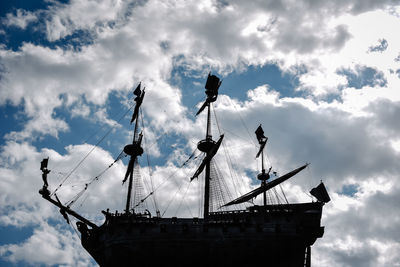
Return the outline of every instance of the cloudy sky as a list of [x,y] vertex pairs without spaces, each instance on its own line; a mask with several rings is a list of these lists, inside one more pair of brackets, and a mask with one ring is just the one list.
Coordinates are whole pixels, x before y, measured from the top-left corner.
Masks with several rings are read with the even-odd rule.
[[[57,209],[41,198],[37,191],[43,186],[39,166],[42,158],[49,157],[49,184],[52,191],[68,176],[58,193],[62,202],[67,202],[90,181],[105,170],[73,207],[88,218],[101,223],[101,209],[124,210],[125,189],[121,185],[128,159],[120,160],[107,170],[133,136],[128,114],[133,103],[132,91],[140,81],[147,89],[142,115],[146,155],[140,159],[142,179],[151,178],[144,186],[143,195],[151,188],[156,188],[157,207],[166,216],[200,216],[201,179],[188,183],[198,161],[194,160],[181,167],[205,133],[205,114],[194,116],[204,98],[204,84],[209,71],[223,79],[219,97],[214,106],[217,118],[212,125],[214,139],[225,132],[224,144],[218,156],[228,164],[217,163],[233,198],[257,185],[255,176],[260,167],[254,156],[257,151],[254,131],[261,122],[268,138],[266,164],[281,174],[310,161],[311,166],[283,186],[290,201],[311,201],[308,191],[323,179],[333,200],[324,207],[322,225],[326,226],[324,237],[314,244],[312,259],[314,266],[400,266],[400,121],[400,1],[391,0],[301,1],[282,0],[246,1],[130,1],[116,0],[64,1],[51,0],[41,1],[1,1],[0,11],[0,266],[58,265],[65,266],[96,266],[82,247],[73,226],[67,225]],[[150,210],[154,205],[154,199],[148,203]]]

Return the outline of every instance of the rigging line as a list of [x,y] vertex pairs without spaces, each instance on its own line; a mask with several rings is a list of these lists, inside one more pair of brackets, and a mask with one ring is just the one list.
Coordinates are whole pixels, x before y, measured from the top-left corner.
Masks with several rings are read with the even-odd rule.
[[214,114],[215,119],[220,136],[221,135],[221,131],[217,116],[216,115],[215,109],[213,107],[212,103],[210,103],[210,109],[211,107]]
[[[228,163],[228,167],[234,188],[236,195],[242,195],[240,189],[236,189],[238,188],[238,187],[236,182],[233,174],[233,167],[232,160],[230,156],[229,150],[228,150],[226,145],[224,142],[223,145],[225,157]],[[239,180],[238,177],[237,180]],[[239,192],[237,191],[239,190]],[[240,185],[239,187],[240,188]]]
[[[151,191],[152,192],[154,193],[154,185],[153,178],[151,170],[149,154],[148,151],[146,151],[146,156],[148,168],[149,176],[150,177]],[[144,125],[143,111],[141,109],[140,111],[141,119],[142,123],[143,135],[145,137],[145,131],[146,129]],[[159,211],[157,202],[156,195],[155,194],[151,194],[153,195],[153,203],[156,211]],[[147,150],[147,142],[147,138],[145,138],[144,137],[145,150]]]
[[250,134],[249,130],[244,121],[242,115],[241,117],[241,112],[237,109],[235,104],[234,104],[230,98],[228,98],[231,103],[231,104],[235,109],[237,111],[241,122],[245,128],[250,138],[251,141],[252,139],[252,143],[253,143],[256,148],[257,146],[257,145],[254,141],[251,134]]
[[[219,187],[220,195],[222,202],[223,203],[217,203],[221,206],[226,203],[227,203],[227,201],[226,197],[228,197],[228,199],[232,199],[232,196],[228,186],[227,185],[225,180],[216,161],[212,161],[213,165],[213,167],[215,170],[215,172],[217,179],[216,178]],[[223,191],[224,187],[227,190]],[[223,193],[226,192],[226,195]]]
[[[183,184],[182,182],[179,186],[179,187],[175,194],[173,195],[166,208],[162,214],[163,217],[164,215],[175,198],[176,196],[180,191]],[[168,177],[168,179],[180,169],[181,168],[177,168],[177,169],[173,174]],[[158,187],[154,190],[156,190],[160,187]],[[182,166],[187,163],[185,162]],[[163,183],[167,181],[166,179]],[[188,182],[191,183],[191,182],[192,181]],[[176,181],[175,184],[177,184]],[[186,174],[185,176],[187,176]],[[161,184],[160,185],[161,187]]]
[[163,217],[164,215],[175,198],[176,196],[180,191],[183,184],[182,182],[178,189],[172,197],[169,202],[166,208],[162,214]]
[[[240,180],[236,172],[233,172],[234,169],[231,157],[229,151],[229,150],[226,145],[226,141],[221,144],[223,145],[225,157],[227,161],[230,174],[232,181],[232,182],[234,185],[235,193],[238,195],[237,187],[236,184],[242,185],[243,187],[243,177],[239,177],[241,178]],[[219,132],[220,136],[221,134],[221,133],[218,119],[214,108],[213,110],[214,114],[217,125]],[[241,186],[239,186],[239,195],[242,195],[241,190],[240,191]],[[234,177],[233,173],[235,173],[236,178],[237,182],[236,183]]]
[[249,138],[245,138],[227,129],[222,127],[222,128],[224,131],[229,133],[246,142],[247,143],[251,144],[251,145],[255,144],[247,139]]
[[[114,128],[110,128],[102,138],[97,142],[95,146],[92,147],[92,148],[83,158],[72,170],[63,180],[55,190],[54,192],[49,195],[52,196],[53,196],[63,184],[72,174],[83,162],[94,150],[111,132],[113,129]],[[133,107],[132,105],[118,120],[117,122],[121,121],[128,113]]]
[[[154,196],[154,194],[149,194],[148,195],[147,192],[151,192],[152,189],[150,188],[149,183],[147,177],[142,177],[142,175],[138,175],[139,178],[140,176],[141,189],[141,194],[137,194],[138,195],[137,200],[138,200],[137,203],[142,203],[147,204],[143,202],[150,196]],[[153,200],[154,208],[156,208],[156,206],[154,202],[154,198],[152,198]],[[140,188],[137,186],[135,186],[135,191]],[[141,169],[140,166],[138,166],[138,173]],[[145,198],[143,195],[145,194],[147,194]],[[136,179],[138,179],[137,177]],[[144,188],[143,186],[144,184]],[[134,194],[136,195],[136,193]]]
[[78,236],[79,240],[83,241],[81,240],[81,236],[79,235],[77,230],[76,229],[74,225],[75,224],[71,222],[70,224],[77,236]]
[[[216,123],[217,123],[218,130],[220,135],[221,135],[221,132],[218,119],[214,108],[213,111]],[[228,154],[227,149],[224,141],[223,144],[223,145],[225,157],[227,161],[231,163],[232,162],[228,160],[229,156],[226,154]],[[232,177],[232,182],[234,182],[234,179],[233,178],[231,166],[228,163],[228,170],[229,168],[231,179]],[[236,186],[234,186],[235,190],[235,193],[237,193]]]
[[114,161],[113,163],[112,163],[105,169],[87,183],[85,185],[84,189],[83,189],[79,192],[68,202],[65,204],[69,207],[73,205],[82,195],[94,181],[96,181],[108,170],[119,160],[125,155],[124,151],[122,151],[119,155]]
[[[154,190],[148,194],[149,195],[153,194],[156,191],[164,184],[174,175],[179,171],[179,169],[186,165],[189,161],[193,159],[194,160],[198,158],[199,157],[192,157],[194,156],[196,151],[197,151],[197,148],[196,148],[191,155],[188,160],[185,161],[180,167],[176,168],[176,170],[169,176],[163,180],[160,184],[156,186]],[[149,196],[146,196],[146,197],[147,198]]]
[[193,217],[194,217],[191,210],[188,205],[185,199],[183,201],[185,202],[183,203],[188,211],[189,211],[190,216]]
[[[85,139],[84,143],[86,143],[101,130],[104,126],[99,126],[96,131],[92,132],[94,133],[92,134],[86,139]],[[123,109],[120,109],[119,111],[111,116],[110,115],[111,119],[112,119],[116,117],[123,112]],[[128,97],[127,101],[128,103],[133,100],[133,96],[130,100]]]
[[[181,201],[180,201],[175,213],[175,216],[177,216],[177,214],[183,202],[185,201],[186,195],[189,189],[191,183],[188,183],[188,184],[184,193],[181,199]],[[186,208],[188,207],[185,204]],[[191,215],[190,209],[189,212]]]
[[66,206],[68,207],[66,208],[70,208],[72,204],[74,204],[83,194],[86,190],[88,185],[87,183],[84,188],[75,195],[72,199],[72,200],[64,204]]
[[[186,208],[189,212],[189,214],[193,217],[194,217],[191,210],[188,205],[186,201],[186,198],[187,192],[189,189],[191,182],[190,183],[189,181],[188,186],[184,194],[177,210],[176,211],[175,216],[183,203]],[[196,151],[197,151],[197,148],[196,148],[191,155],[188,160],[187,160],[183,163],[181,167],[182,167],[192,159],[192,157],[194,161],[195,159],[196,161],[197,157],[193,158],[193,157],[194,156]],[[185,175],[184,175],[185,177],[188,176],[189,171],[184,169],[183,170]]]
[[80,207],[84,206],[83,205],[86,201],[89,196],[90,195],[86,195],[85,197],[79,206]]
[[274,192],[277,202],[277,204],[281,204],[281,200],[275,187],[274,186],[273,191]]
[[[201,217],[201,215],[203,212],[204,200],[203,195],[204,197],[204,187],[202,183],[198,182],[197,185],[198,183],[198,190],[200,193],[200,197],[198,197],[198,217]],[[205,175],[203,172],[202,177],[206,176]]]
[[[307,169],[308,177],[311,177],[307,180],[309,180],[309,188],[313,188],[312,182],[313,184],[314,180],[311,169],[310,164],[305,168]],[[302,188],[303,192],[305,192],[307,196],[309,196],[311,200],[312,202],[313,200],[313,196],[308,193],[307,191],[303,189],[303,186]]]
[[148,100],[146,100],[146,103],[160,102],[166,99],[176,99],[177,95],[173,95],[175,96],[169,96],[158,98],[154,98],[152,97]]
[[279,186],[281,190],[287,204],[289,204],[289,203],[284,192],[282,187],[280,183]]
[[138,160],[136,157],[136,163],[134,169],[134,195],[132,199],[132,203],[135,204],[135,203],[142,204],[141,209],[147,209],[147,202],[142,201],[145,190],[144,186],[146,186],[144,183],[144,182],[141,175],[141,168],[139,164],[138,165]]

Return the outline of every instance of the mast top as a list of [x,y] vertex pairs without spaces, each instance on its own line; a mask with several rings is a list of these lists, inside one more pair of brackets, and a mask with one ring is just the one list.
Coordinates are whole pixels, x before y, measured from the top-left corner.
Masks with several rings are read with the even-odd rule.
[[213,75],[210,74],[212,73],[209,73],[205,87],[206,91],[207,99],[208,102],[215,102],[217,98],[218,94],[218,90],[222,82],[217,76]]
[[196,116],[200,114],[209,104],[216,101],[218,96],[218,90],[222,82],[217,76],[213,75],[211,75],[211,71],[208,75],[207,81],[205,87],[205,92],[207,96],[206,100],[203,104],[199,110],[196,114]]

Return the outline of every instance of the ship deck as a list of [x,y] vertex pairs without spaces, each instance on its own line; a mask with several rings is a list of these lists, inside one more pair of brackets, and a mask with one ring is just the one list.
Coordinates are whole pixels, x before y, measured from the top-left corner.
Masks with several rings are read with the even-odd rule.
[[252,263],[257,264],[260,256],[268,258],[271,265],[266,266],[304,266],[304,255],[306,248],[312,245],[318,237],[322,237],[324,228],[320,226],[320,222],[323,204],[319,202],[294,204],[258,206],[245,210],[228,211],[211,213],[206,220],[199,218],[160,218],[156,217],[106,213],[106,222],[97,229],[90,229],[82,231],[82,243],[85,248],[101,266],[133,266],[132,262],[143,264],[147,266],[154,266],[167,263],[177,266],[186,266],[189,262],[200,263],[206,266],[213,266],[219,264],[229,264],[235,266]]

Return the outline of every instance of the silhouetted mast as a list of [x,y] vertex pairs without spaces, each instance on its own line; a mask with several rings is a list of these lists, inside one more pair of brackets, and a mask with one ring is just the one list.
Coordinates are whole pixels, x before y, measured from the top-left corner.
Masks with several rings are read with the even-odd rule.
[[[266,185],[267,181],[270,177],[270,175],[269,174],[272,168],[271,166],[267,174],[265,171],[264,164],[264,150],[268,137],[263,136],[265,135],[260,123],[260,126],[256,129],[255,133],[257,137],[258,143],[259,141],[260,146],[259,150],[256,156],[257,159],[261,153],[261,159],[262,171],[261,173],[257,175],[257,179],[261,181],[261,185],[264,186]],[[263,194],[263,205],[266,206],[267,204],[266,195],[266,191],[264,191]]]
[[217,76],[209,74],[205,87],[207,96],[206,100],[196,114],[196,115],[200,114],[207,106],[207,121],[206,138],[200,141],[197,146],[199,150],[206,153],[206,157],[205,157],[200,165],[191,179],[192,180],[197,177],[205,168],[205,178],[204,201],[204,207],[203,211],[204,215],[204,219],[207,219],[209,214],[210,185],[210,162],[217,152],[224,136],[222,134],[217,142],[212,139],[211,130],[211,122],[210,117],[211,111],[210,104],[216,101],[218,94],[218,90],[221,84],[220,80]]
[[141,82],[133,92],[136,96],[135,101],[136,103],[134,112],[132,116],[131,123],[135,121],[134,134],[132,144],[129,144],[124,147],[124,152],[128,155],[130,155],[130,159],[123,183],[125,183],[129,176],[129,178],[127,197],[125,213],[129,213],[133,180],[133,172],[135,165],[137,161],[137,156],[143,155],[143,149],[141,146],[141,142],[143,136],[141,132],[137,137],[138,129],[138,122],[139,110],[144,98],[145,92],[141,90]]

